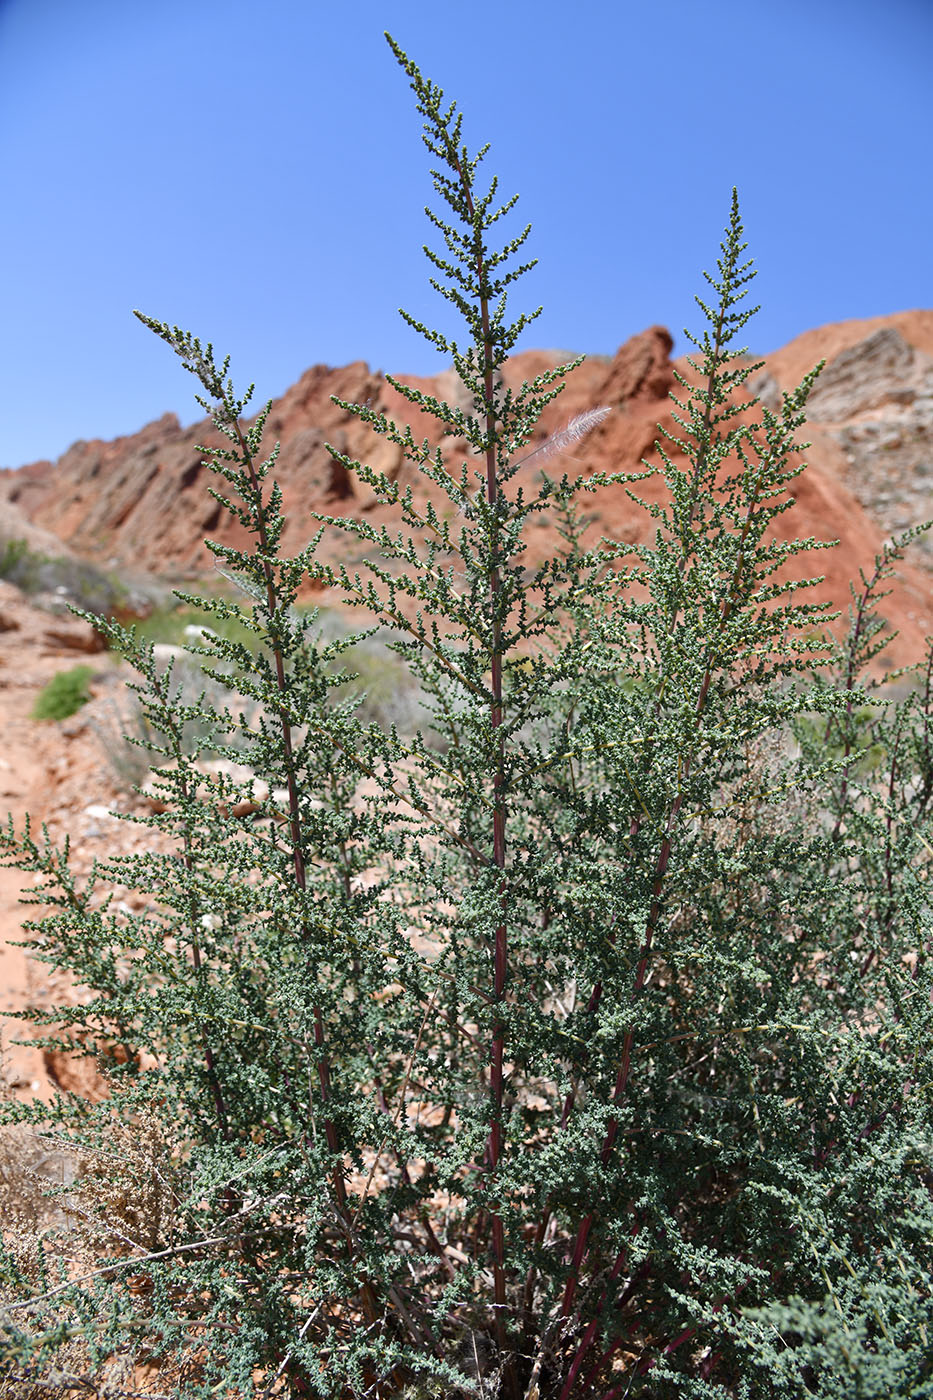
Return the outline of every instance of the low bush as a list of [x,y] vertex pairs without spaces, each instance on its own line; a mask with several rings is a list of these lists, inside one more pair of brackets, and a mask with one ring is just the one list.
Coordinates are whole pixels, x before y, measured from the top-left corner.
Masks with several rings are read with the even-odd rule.
[[31,596],[45,595],[55,597],[63,610],[70,605],[99,614],[110,615],[121,611],[130,601],[129,591],[117,580],[86,561],[64,556],[54,557],[32,549],[21,539],[8,539],[0,547],[0,576]]
[[90,698],[89,684],[94,670],[86,665],[78,665],[55,675],[40,691],[33,706],[32,715],[34,719],[60,721],[76,713]]
[[[33,955],[72,971],[88,1002],[35,1011],[40,1043],[98,1055],[113,1084],[109,1101],[7,1106],[7,1118],[48,1125],[106,1170],[68,1188],[73,1233],[3,1248],[0,1363],[11,1382],[43,1380],[64,1345],[86,1348],[74,1384],[89,1387],[120,1361],[146,1360],[176,1397],[500,1397],[504,1400],[755,1400],[933,1397],[933,1041],[930,942],[931,656],[910,692],[886,705],[866,678],[878,655],[881,587],[915,531],[892,543],[855,590],[849,635],[837,648],[799,562],[820,544],[779,538],[773,522],[790,508],[811,374],[775,408],[735,401],[759,366],[737,348],[751,273],[735,198],[677,406],[679,426],[641,474],[548,475],[534,470],[533,431],[573,364],[506,390],[499,371],[533,316],[505,314],[528,229],[490,241],[507,214],[464,141],[460,114],[393,43],[416,96],[444,214],[429,215],[446,251],[429,253],[436,285],[464,322],[462,341],[407,319],[455,363],[461,407],[390,380],[408,402],[469,444],[460,469],[371,405],[341,405],[396,446],[446,506],[419,505],[397,480],[333,452],[398,520],[392,533],[364,518],[323,518],[367,550],[356,574],[318,559],[318,536],[295,558],[281,556],[282,498],[262,437],[268,408],[252,423],[210,344],[143,316],[195,376],[227,447],[211,456],[215,495],[249,533],[250,547],[209,544],[243,600],[182,598],[252,637],[205,635],[199,664],[229,699],[178,698],[150,643],[111,622],[100,625],[133,662],[166,809],[147,818],[153,849],[101,863],[81,882],[49,840],[5,834],[6,861],[33,875]],[[362,636],[330,634],[294,605],[307,579],[334,589],[382,628],[427,707],[413,736],[368,714],[341,674]],[[637,493],[648,472],[664,478],[648,543],[584,542],[579,502],[612,485]],[[524,566],[525,532],[545,516],[561,543],[538,568]],[[267,785],[205,779],[201,756],[235,759]],[[107,1150],[141,1125],[161,1143],[157,1160]],[[551,458],[606,416],[596,409],[549,441]],[[110,900],[115,883],[149,895],[134,914]]]
[[45,562],[45,557],[29,549],[25,540],[18,538],[5,539],[0,546],[0,577],[12,583],[24,592],[34,591],[39,587],[38,572],[40,564]]

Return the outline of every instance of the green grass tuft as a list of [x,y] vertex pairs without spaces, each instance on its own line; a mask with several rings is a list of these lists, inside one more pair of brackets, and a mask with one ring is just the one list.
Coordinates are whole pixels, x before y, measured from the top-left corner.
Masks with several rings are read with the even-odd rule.
[[41,690],[33,706],[32,715],[34,719],[60,721],[74,714],[91,698],[89,685],[94,670],[88,665],[80,665],[56,674]]

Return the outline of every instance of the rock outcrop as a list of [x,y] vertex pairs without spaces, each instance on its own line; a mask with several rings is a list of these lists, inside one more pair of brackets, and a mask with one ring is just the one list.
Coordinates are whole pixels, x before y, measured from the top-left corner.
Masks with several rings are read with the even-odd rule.
[[[933,312],[915,312],[810,331],[771,356],[753,384],[771,405],[822,357],[828,362],[811,395],[808,469],[795,484],[796,508],[778,521],[788,535],[840,538],[840,547],[803,561],[804,570],[828,575],[818,594],[846,607],[849,581],[871,562],[886,536],[926,517],[933,466]],[[220,441],[207,421],[185,429],[169,414],[129,438],[77,443],[56,463],[40,463],[0,476],[0,503],[9,502],[28,520],[99,563],[143,567],[157,573],[202,571],[212,566],[203,538],[241,544],[242,528],[209,496],[200,447]],[[315,365],[271,407],[267,440],[282,442],[278,470],[288,522],[283,547],[293,552],[302,548],[318,527],[318,515],[365,515],[375,526],[392,523],[393,513],[378,505],[370,489],[326,450],[325,442],[402,482],[422,505],[430,497],[441,514],[452,506],[403,459],[400,448],[375,435],[335,400],[365,403],[410,427],[417,442],[426,438],[457,471],[468,450],[465,442],[415,408],[385,377],[358,362],[337,370]],[[579,412],[604,404],[612,412],[554,469],[636,471],[653,452],[659,426],[675,431],[669,394],[676,386],[670,333],[656,326],[627,341],[613,357],[593,357],[572,374],[561,396],[547,407],[529,453]],[[892,660],[913,660],[933,626],[933,540],[926,538],[904,570],[887,606],[902,634]],[[599,513],[591,531],[634,541],[647,539],[653,526],[620,485],[604,489],[592,503]],[[530,351],[515,356],[503,369],[503,380],[510,388],[572,357],[558,352]],[[361,557],[358,540],[331,530],[322,545],[323,556],[353,562]],[[460,389],[451,371],[409,382],[432,396],[453,401]],[[531,533],[526,560],[532,565],[553,548],[554,533],[543,526]],[[660,476],[638,487],[647,500],[662,500],[665,486]],[[521,471],[533,477],[541,463],[533,458]],[[685,360],[675,367],[689,377]]]
[[[808,417],[840,450],[845,461],[840,479],[885,534],[895,534],[933,516],[933,313],[914,313],[914,318],[896,317],[872,330],[865,322],[866,334],[831,357],[815,385],[808,406]],[[914,550],[927,568],[933,569],[933,531],[917,541]],[[780,372],[783,363],[780,355],[772,358]]]

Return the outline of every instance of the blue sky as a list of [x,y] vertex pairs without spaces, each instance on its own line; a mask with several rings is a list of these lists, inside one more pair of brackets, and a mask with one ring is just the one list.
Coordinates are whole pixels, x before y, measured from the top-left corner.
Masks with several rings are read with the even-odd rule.
[[432,323],[445,323],[420,246],[432,236],[422,210],[432,193],[412,95],[381,34],[386,27],[462,108],[468,143],[493,142],[487,164],[533,226],[529,249],[541,262],[514,292],[513,309],[545,307],[524,344],[606,354],[647,325],[660,321],[676,334],[698,322],[692,298],[714,260],[733,184],[738,186],[763,309],[748,330],[752,350],[766,351],[823,322],[933,306],[931,139],[933,128],[933,3],[929,0],[477,0],[343,0],[0,0],[0,466],[57,456],[75,439],[130,433],[168,409],[194,421],[193,383],[168,350],[131,317],[133,306],[193,331],[230,356],[237,384],[256,380],[258,400],[281,393],[311,364],[365,359],[375,368],[419,374],[444,364],[397,316],[400,305]]

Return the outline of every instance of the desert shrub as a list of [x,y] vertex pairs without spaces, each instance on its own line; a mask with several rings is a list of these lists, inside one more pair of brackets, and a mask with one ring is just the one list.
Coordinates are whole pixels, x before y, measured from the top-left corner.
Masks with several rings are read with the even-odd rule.
[[[70,969],[90,1000],[34,1013],[56,1047],[96,1047],[114,1088],[109,1102],[8,1107],[7,1118],[46,1122],[88,1153],[154,1115],[171,1145],[171,1208],[96,1242],[96,1268],[69,1274],[62,1241],[42,1240],[38,1271],[6,1244],[0,1354],[17,1373],[40,1376],[67,1339],[87,1345],[88,1371],[133,1349],[171,1376],[173,1396],[502,1397],[509,1399],[933,1396],[930,1328],[933,1160],[929,935],[930,657],[909,693],[886,705],[864,680],[878,653],[878,597],[909,536],[892,543],[857,590],[842,650],[824,637],[830,614],[807,598],[799,557],[823,545],[777,538],[773,521],[790,508],[811,374],[775,408],[736,400],[758,366],[735,345],[752,313],[741,306],[751,277],[736,198],[702,310],[706,323],[677,399],[678,427],[642,474],[545,475],[528,447],[543,406],[558,395],[571,364],[507,391],[499,371],[532,316],[505,314],[528,230],[490,242],[507,213],[464,143],[460,114],[393,44],[414,90],[446,215],[430,214],[447,252],[430,252],[437,287],[463,318],[462,344],[407,318],[453,362],[463,390],[454,406],[393,380],[401,395],[470,445],[460,470],[370,405],[341,405],[399,447],[447,506],[424,505],[379,471],[334,453],[399,519],[394,533],[361,519],[323,518],[367,551],[356,574],[320,561],[315,538],[297,558],[284,558],[275,448],[261,456],[267,409],[251,424],[210,344],[144,316],[196,377],[227,448],[211,456],[215,495],[249,532],[251,548],[209,544],[244,599],[179,597],[249,631],[255,647],[217,631],[197,650],[204,673],[233,698],[208,705],[176,695],[149,642],[111,622],[101,625],[138,669],[137,695],[161,768],[165,810],[144,820],[172,850],[111,858],[80,883],[49,841],[6,833],[7,861],[32,874],[34,955]],[[384,630],[428,707],[414,736],[366,715],[343,675],[365,634],[333,635],[294,605],[306,579],[334,588]],[[651,471],[664,479],[650,544],[584,543],[581,501],[613,484],[631,490]],[[155,1168],[110,1159],[106,1199],[158,1198]],[[523,566],[524,531],[542,515],[554,521],[561,544],[538,568]],[[217,774],[205,791],[201,755],[236,758],[267,787]],[[606,415],[596,409],[549,441],[551,458]],[[113,882],[150,895],[140,914],[110,906]]]
[[30,548],[23,539],[5,540],[0,547],[0,576],[16,586],[27,595],[42,595],[57,599],[63,611],[68,604],[98,614],[110,615],[123,609],[131,611],[146,604],[138,599],[134,601],[130,590],[115,577],[107,574],[86,561],[63,556],[50,556]]
[[131,793],[145,784],[150,771],[150,749],[155,737],[135,697],[127,690],[117,698],[111,696],[95,705],[87,718],[89,727],[96,739],[111,775],[118,787]]
[[[178,742],[185,755],[200,756],[214,731],[213,712],[230,704],[237,708],[244,728],[257,721],[260,711],[254,702],[244,705],[237,699],[234,680],[223,662],[216,676],[206,676],[194,655],[179,646],[177,656],[171,646],[166,657],[164,644],[153,644],[153,660],[165,687],[168,709],[184,707],[186,716],[178,731]],[[155,725],[152,717],[131,684],[117,697],[110,697],[98,703],[88,718],[89,727],[97,740],[112,776],[123,790],[132,791],[147,783],[154,756],[170,737]],[[237,733],[229,735],[229,748],[245,753],[244,745]]]
[[76,713],[90,698],[89,684],[94,670],[88,665],[78,665],[56,674],[40,691],[33,706],[32,715],[35,719],[60,721]]
[[24,592],[34,591],[38,586],[38,566],[45,558],[30,550],[24,539],[12,538],[3,541],[0,547],[0,577],[14,584]]

